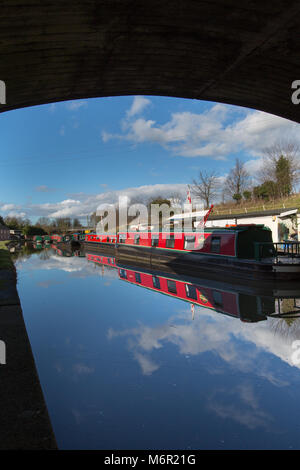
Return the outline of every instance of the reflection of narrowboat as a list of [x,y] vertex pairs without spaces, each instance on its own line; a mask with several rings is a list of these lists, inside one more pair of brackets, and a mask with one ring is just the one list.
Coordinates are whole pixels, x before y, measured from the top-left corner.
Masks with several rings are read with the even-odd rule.
[[98,264],[116,268],[117,267],[115,257],[109,256],[106,254],[99,254],[89,253],[85,253],[85,256],[88,261],[91,261]]
[[[299,285],[291,290],[281,289],[281,284],[277,284],[275,289],[271,287],[269,289],[253,287],[249,283],[240,285],[230,283],[218,280],[210,280],[206,278],[191,276],[189,270],[179,275],[171,271],[163,272],[153,269],[131,265],[121,264],[110,254],[110,250],[104,250],[100,253],[90,252],[85,254],[87,259],[99,265],[118,269],[119,278],[140,286],[189,302],[193,305],[205,307],[227,315],[239,318],[243,321],[250,322],[265,320],[267,316],[279,317],[283,315],[277,304],[285,298],[290,302],[300,295]],[[291,318],[300,315],[300,308],[296,308],[286,316]]]
[[37,242],[33,243],[33,248],[37,250],[41,250],[43,247],[42,243],[40,242]]
[[66,250],[62,249],[58,246],[55,244],[51,244],[51,248],[60,256],[65,257],[70,257],[74,256],[74,252],[73,254],[72,250]]
[[33,236],[33,242],[36,243],[42,243],[43,241],[43,236],[41,235],[37,235]]
[[274,313],[274,300],[269,297],[262,297],[221,289],[217,289],[188,282],[160,275],[154,272],[148,273],[138,270],[118,268],[119,276],[120,279],[145,288],[173,297],[189,302],[194,305],[204,307],[242,320],[246,322],[254,322],[266,320],[266,315]]

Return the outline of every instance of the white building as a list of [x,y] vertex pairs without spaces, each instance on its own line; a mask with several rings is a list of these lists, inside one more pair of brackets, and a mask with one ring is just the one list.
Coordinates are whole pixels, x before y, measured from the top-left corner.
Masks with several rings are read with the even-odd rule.
[[235,214],[219,215],[212,213],[209,217],[206,223],[206,227],[223,227],[240,224],[263,224],[271,229],[272,233],[273,242],[277,242],[281,241],[279,238],[279,225],[284,224],[288,230],[290,236],[297,233],[299,241],[300,239],[300,215],[297,208],[291,209],[276,209],[259,212]]

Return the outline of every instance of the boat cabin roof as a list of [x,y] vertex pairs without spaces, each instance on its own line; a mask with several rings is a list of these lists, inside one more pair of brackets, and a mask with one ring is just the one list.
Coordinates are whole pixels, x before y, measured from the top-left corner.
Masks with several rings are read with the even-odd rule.
[[118,232],[124,234],[128,232],[139,233],[143,233],[147,232],[154,233],[179,233],[201,233],[206,232],[204,233],[211,232],[238,232],[245,231],[251,229],[260,229],[269,231],[270,229],[262,224],[238,224],[238,225],[227,227],[205,227],[198,230],[192,229],[185,232],[181,229],[182,230],[177,230],[176,228],[168,230],[164,230],[164,228],[160,229],[157,227],[151,230],[145,231],[144,230],[140,231],[131,230],[123,231]]

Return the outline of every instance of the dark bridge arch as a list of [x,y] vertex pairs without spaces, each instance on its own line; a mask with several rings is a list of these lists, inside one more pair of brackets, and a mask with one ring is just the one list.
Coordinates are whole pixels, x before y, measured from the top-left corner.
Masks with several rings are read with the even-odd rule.
[[285,117],[300,122],[300,106],[292,103],[292,82],[300,78],[300,5],[299,0],[175,0],[69,0],[62,1],[28,0],[2,0],[0,11],[0,79],[6,83],[6,105],[0,105],[0,111],[63,100],[94,97],[138,94],[174,96],[224,102],[258,109]]

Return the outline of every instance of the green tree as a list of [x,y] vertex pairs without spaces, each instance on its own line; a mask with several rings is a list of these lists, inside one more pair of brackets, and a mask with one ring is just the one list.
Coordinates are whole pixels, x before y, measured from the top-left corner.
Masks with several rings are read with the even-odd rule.
[[290,195],[292,190],[291,169],[291,163],[288,158],[287,158],[282,155],[278,158],[278,159],[276,163],[275,176],[276,174],[276,181],[279,194],[281,197],[288,196]]
[[237,204],[240,203],[241,199],[242,199],[242,195],[239,193],[237,193],[232,196],[234,200],[235,200]]
[[263,183],[267,181],[275,182],[277,186],[276,197],[282,197],[290,195],[292,191],[296,186],[299,180],[300,172],[299,158],[300,152],[299,144],[292,141],[279,141],[272,145],[263,149],[263,164],[260,170],[260,181]]
[[256,199],[260,199],[267,200],[272,199],[277,196],[278,192],[277,184],[272,181],[266,181],[260,185],[253,188],[253,192],[254,196]]
[[23,227],[22,232],[25,236],[44,235],[47,233],[43,228],[35,226],[30,225],[25,225],[27,226]]
[[252,195],[251,191],[247,190],[246,189],[243,193],[243,196],[246,201],[250,201],[252,197]]
[[157,205],[167,204],[170,208],[171,204],[171,203],[169,199],[165,199],[159,196],[153,199],[148,202],[148,206],[150,209],[152,203],[153,204],[159,204]]

